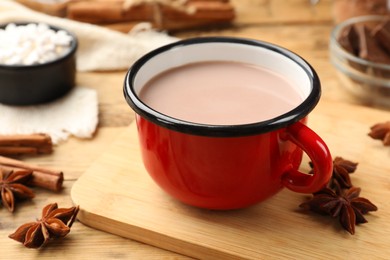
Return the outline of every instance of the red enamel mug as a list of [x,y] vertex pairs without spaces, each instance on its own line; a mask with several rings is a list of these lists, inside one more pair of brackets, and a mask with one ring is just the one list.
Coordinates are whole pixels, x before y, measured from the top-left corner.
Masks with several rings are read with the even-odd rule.
[[[227,37],[201,37],[179,41],[154,50],[140,58],[129,70],[126,76],[124,86],[124,95],[130,107],[135,111],[141,152],[145,168],[155,182],[166,192],[181,202],[201,208],[226,210],[246,207],[260,202],[274,195],[285,187],[293,191],[303,193],[313,193],[324,187],[330,178],[332,170],[332,157],[324,141],[312,130],[306,126],[307,116],[318,103],[321,92],[320,81],[315,71],[305,60],[288,50],[270,43],[250,39]],[[268,120],[248,124],[232,125],[211,125],[185,121],[164,114],[149,107],[139,98],[139,94],[144,85],[155,76],[169,69],[200,61],[237,61],[262,66],[285,76],[291,82],[299,87],[304,96],[303,101],[289,112]],[[299,171],[303,152],[309,156],[314,166],[314,172],[310,174]]]

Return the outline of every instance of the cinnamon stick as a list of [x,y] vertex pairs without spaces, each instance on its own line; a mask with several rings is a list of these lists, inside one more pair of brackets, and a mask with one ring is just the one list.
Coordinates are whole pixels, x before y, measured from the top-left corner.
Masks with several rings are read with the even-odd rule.
[[32,154],[47,154],[52,152],[52,142],[51,137],[45,134],[32,134],[28,135],[0,135],[0,155],[11,155]]
[[[133,5],[128,8],[124,8],[124,0],[114,0],[108,1],[104,0],[95,0],[93,1],[82,1],[72,2],[68,5],[67,16],[70,19],[85,22],[99,24],[122,23],[138,21],[142,21],[151,22],[156,27],[160,29],[176,29],[194,27],[200,25],[219,23],[226,23],[232,21],[235,16],[234,7],[226,0],[190,0],[184,4],[183,8],[179,9],[166,4],[147,2],[141,4]],[[193,10],[188,12],[185,10]]]
[[164,29],[173,30],[197,27],[212,24],[216,25],[219,24],[225,24],[232,21],[235,17],[235,13],[233,8],[228,2],[216,1],[198,0],[194,0],[188,3],[197,11],[193,13],[182,12],[176,9],[165,6],[161,8],[161,21],[156,20],[152,21],[155,27],[159,29]]
[[8,158],[9,157],[0,156],[0,167],[6,171],[23,170],[29,170],[33,171],[31,180],[29,181],[29,185],[43,188],[54,191],[59,191],[62,189],[63,179],[63,172],[42,167],[24,162],[19,160]]

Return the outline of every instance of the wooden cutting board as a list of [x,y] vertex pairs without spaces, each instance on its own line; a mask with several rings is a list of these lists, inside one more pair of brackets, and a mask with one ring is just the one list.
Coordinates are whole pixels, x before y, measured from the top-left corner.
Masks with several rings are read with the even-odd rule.
[[[374,140],[367,136],[370,126],[375,123],[390,120],[390,112],[342,104],[321,102],[309,117],[309,126],[317,132],[328,144],[333,156],[340,156],[359,163],[357,170],[351,177],[354,185],[362,188],[361,196],[369,198],[380,210],[367,215],[368,223],[357,226],[355,236],[341,229],[336,219],[302,211],[298,206],[310,196],[284,190],[266,202],[245,209],[228,211],[214,211],[195,208],[178,202],[167,195],[156,186],[144,169],[141,161],[135,125],[133,124],[119,136],[115,137],[113,144],[90,167],[73,186],[71,194],[74,203],[80,205],[79,220],[88,226],[190,256],[205,259],[245,259],[284,258],[314,259],[354,258],[365,259],[390,258],[390,147],[384,147],[380,141]],[[304,158],[301,169],[308,171],[308,159]]]

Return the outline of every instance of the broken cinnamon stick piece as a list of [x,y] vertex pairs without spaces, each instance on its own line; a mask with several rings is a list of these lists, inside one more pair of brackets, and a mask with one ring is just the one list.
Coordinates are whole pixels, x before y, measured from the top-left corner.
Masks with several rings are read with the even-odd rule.
[[45,134],[31,134],[27,135],[0,135],[0,155],[12,155],[33,154],[47,154],[52,152],[52,141],[50,136]]
[[29,170],[33,171],[32,176],[28,184],[34,186],[43,188],[54,191],[60,191],[62,188],[63,180],[64,180],[63,176],[63,172],[42,167],[24,162],[19,160],[8,158],[9,157],[0,156],[0,168],[1,168],[7,171],[16,170]]

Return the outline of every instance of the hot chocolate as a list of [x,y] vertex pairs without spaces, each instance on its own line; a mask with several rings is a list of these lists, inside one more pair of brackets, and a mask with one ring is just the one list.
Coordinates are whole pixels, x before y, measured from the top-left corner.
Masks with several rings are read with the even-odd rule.
[[254,123],[274,118],[287,112],[298,106],[303,100],[303,96],[300,92],[298,87],[291,84],[285,77],[265,68],[244,63],[224,61],[215,61],[211,62],[198,62],[168,70],[152,78],[142,89],[139,94],[140,99],[151,108],[164,114],[178,119],[198,123],[216,125],[233,125]]

